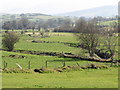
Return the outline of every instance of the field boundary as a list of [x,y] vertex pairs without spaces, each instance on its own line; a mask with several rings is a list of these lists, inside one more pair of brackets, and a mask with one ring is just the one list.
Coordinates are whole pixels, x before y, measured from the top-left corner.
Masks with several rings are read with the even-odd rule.
[[[114,60],[114,61],[110,59],[104,59],[90,58],[84,58],[74,54],[70,53],[66,53],[62,52],[63,53],[53,52],[47,52],[37,51],[23,50],[13,50],[12,52],[24,53],[25,54],[39,55],[53,56],[56,56],[66,58],[78,59],[86,61],[90,61],[101,62],[112,63],[116,63],[114,64],[118,63],[116,64],[120,63],[120,60]],[[8,50],[2,49],[0,49],[1,50],[6,51]]]

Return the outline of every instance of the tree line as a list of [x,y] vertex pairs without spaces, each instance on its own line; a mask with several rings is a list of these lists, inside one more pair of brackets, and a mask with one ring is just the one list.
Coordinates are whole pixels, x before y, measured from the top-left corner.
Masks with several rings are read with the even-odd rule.
[[[118,23],[115,23],[113,24],[109,27],[100,27],[99,24],[99,19],[95,18],[89,19],[87,19],[83,17],[79,18],[79,19],[74,22],[76,23],[70,23],[70,19],[66,19],[64,22],[64,25],[61,21],[61,27],[58,28],[64,27],[67,28],[67,29],[72,27],[76,33],[73,33],[77,36],[78,40],[80,43],[81,48],[87,50],[87,53],[88,51],[90,57],[94,57],[96,55],[100,57],[100,58],[107,59],[111,58],[115,55],[116,51],[115,47],[119,45],[117,45],[118,38],[114,37],[114,32],[117,31],[118,31]],[[4,37],[2,42],[4,47],[8,49],[6,50],[12,51],[14,47],[14,45],[18,40],[19,42],[19,37],[14,34],[16,33],[10,32],[6,33],[3,37]],[[39,24],[34,22],[29,22],[28,19],[24,18],[22,18],[18,21],[21,22],[21,26],[24,27],[21,29],[28,29],[28,26],[29,24],[32,30],[36,29],[36,25],[38,25],[38,30],[42,29],[41,28],[41,27],[45,29],[47,29],[48,28],[48,24],[45,24],[45,27],[43,24],[44,24],[43,22],[39,22]],[[54,27],[52,21],[51,21],[47,20],[49,21],[45,21],[50,23],[49,27],[50,28]],[[42,25],[43,25],[44,26],[40,26]],[[14,27],[14,24],[13,25]]]
[[[33,31],[36,30],[41,31],[39,30],[44,29],[44,31],[49,31],[49,29],[51,29],[55,32],[76,32],[75,28],[74,27],[76,26],[76,22],[78,22],[79,18],[74,19],[69,17],[61,18],[52,18],[47,20],[39,19],[34,21],[34,19],[32,20],[28,19],[28,17],[27,17],[23,15],[22,15],[20,19],[12,18],[13,19],[3,21],[2,25],[2,29],[7,30],[24,30],[24,31],[28,29],[32,29]],[[108,18],[97,16],[99,17],[95,17],[94,16],[94,20],[96,20],[99,25],[98,26],[102,28],[104,27],[108,27],[109,26],[101,25],[100,26],[100,22],[112,20],[116,20],[116,18]],[[93,18],[87,18],[81,17],[83,18],[89,21],[89,20],[93,19]],[[113,25],[113,22],[111,26],[114,25],[115,27],[115,22]]]
[[26,17],[21,17],[21,18],[17,20],[18,19],[13,19],[5,21],[3,21],[2,28],[2,29],[7,30],[22,30],[33,29],[31,30],[37,29],[39,32],[41,29],[42,28],[47,31],[49,27],[50,28],[64,28],[65,29],[66,27],[66,30],[71,27],[72,27],[73,23],[73,21],[69,18],[64,18],[50,19],[47,20],[39,19],[36,21],[32,21],[30,20]]

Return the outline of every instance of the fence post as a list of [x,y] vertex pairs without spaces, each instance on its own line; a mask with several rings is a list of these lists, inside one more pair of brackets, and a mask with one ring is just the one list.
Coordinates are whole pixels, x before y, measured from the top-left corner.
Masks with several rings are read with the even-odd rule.
[[113,58],[111,58],[112,62],[111,60],[111,68],[113,65]]
[[30,60],[28,64],[28,69],[30,69],[31,64]]
[[47,67],[47,60],[46,62],[46,69]]
[[63,67],[66,65],[64,60],[63,63]]
[[7,64],[9,63],[4,63],[6,64],[5,67],[6,68],[7,68]]
[[5,67],[5,60],[4,62],[4,69]]
[[75,63],[79,66],[80,66],[78,62]]

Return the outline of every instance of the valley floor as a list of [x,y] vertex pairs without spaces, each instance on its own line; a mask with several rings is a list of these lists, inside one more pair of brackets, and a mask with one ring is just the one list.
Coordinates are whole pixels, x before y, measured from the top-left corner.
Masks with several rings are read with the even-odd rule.
[[3,88],[118,88],[118,68],[112,68],[114,67],[107,69],[100,69],[94,70],[96,69],[91,69],[80,71],[60,72],[62,73],[57,72],[53,73],[42,73],[44,74],[36,73],[3,73]]

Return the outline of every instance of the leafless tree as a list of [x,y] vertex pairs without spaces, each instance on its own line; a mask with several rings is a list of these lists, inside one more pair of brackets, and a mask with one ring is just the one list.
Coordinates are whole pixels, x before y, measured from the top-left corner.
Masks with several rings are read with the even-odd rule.
[[77,35],[79,40],[81,43],[82,48],[87,49],[90,56],[91,57],[93,57],[97,46],[99,41],[99,35],[98,37],[99,33],[98,35],[99,31],[97,27],[96,20],[94,19],[88,21],[84,18],[81,18],[77,21],[76,22],[75,30],[79,33],[75,34]]
[[105,28],[102,30],[101,31],[101,35],[102,39],[101,37],[101,42],[99,46],[100,46],[99,49],[97,49],[95,53],[100,57],[104,59],[109,59],[110,57],[112,61],[113,59],[114,54],[115,56],[116,50],[116,46],[118,46],[118,37],[115,35],[113,34],[118,34],[114,32],[118,31],[117,28],[118,30],[117,25],[117,24],[115,21],[115,23],[110,25],[110,26]]
[[35,34],[35,31],[34,31],[36,27],[36,23],[34,22],[30,22],[30,25],[29,23],[31,30],[32,28],[33,34]]
[[21,17],[20,21],[19,22],[20,27],[19,25],[19,27],[24,30],[23,32],[22,30],[23,34],[24,34],[24,31],[26,31],[26,30],[29,26],[29,22],[30,23],[27,18],[28,17]]

